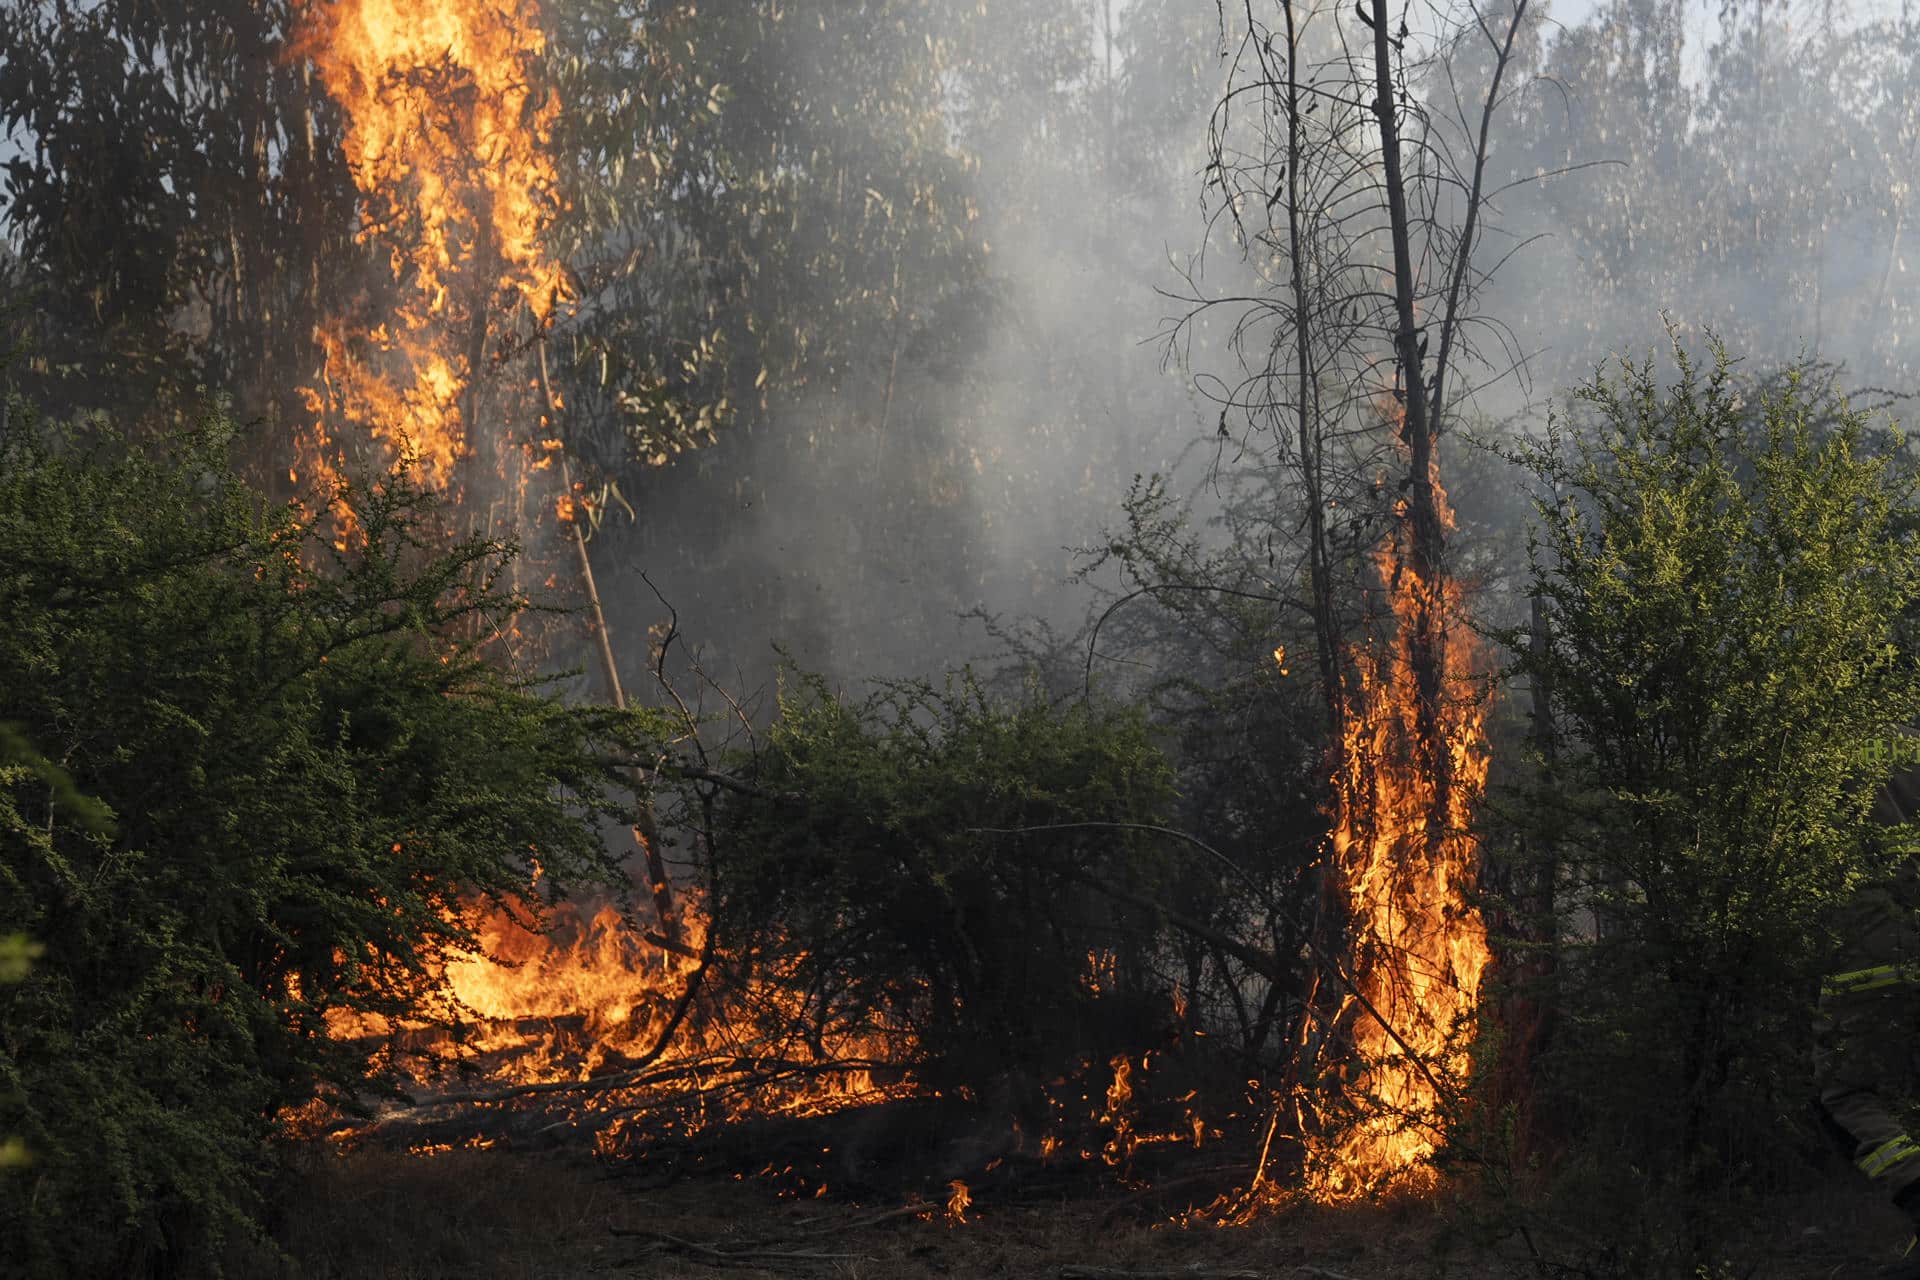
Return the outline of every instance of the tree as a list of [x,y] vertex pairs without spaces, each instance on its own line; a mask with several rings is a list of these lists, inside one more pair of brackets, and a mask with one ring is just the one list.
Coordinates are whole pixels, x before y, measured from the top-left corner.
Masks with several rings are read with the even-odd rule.
[[1557,867],[1558,967],[1548,991],[1560,1028],[1541,1064],[1547,1093],[1575,1145],[1551,1188],[1590,1233],[1620,1243],[1613,1261],[1635,1275],[1723,1261],[1739,1244],[1721,1234],[1713,1206],[1777,1168],[1807,1086],[1810,995],[1825,958],[1826,915],[1857,881],[1888,871],[1898,852],[1861,834],[1873,778],[1858,749],[1920,710],[1920,671],[1895,642],[1895,626],[1920,591],[1911,532],[1900,527],[1916,493],[1910,471],[1865,447],[1866,417],[1843,407],[1827,422],[1803,381],[1792,377],[1743,401],[1721,346],[1703,374],[1676,340],[1677,381],[1661,388],[1650,360],[1592,379],[1577,394],[1591,418],[1555,421],[1546,439],[1512,454],[1542,489],[1532,565],[1547,631],[1507,631],[1513,670],[1544,688],[1557,749],[1552,769],[1520,807],[1529,847]]
[[[1226,308],[1239,368],[1216,386],[1220,435],[1254,456],[1247,487],[1269,503],[1263,515],[1241,520],[1267,552],[1260,589],[1190,573],[1142,590],[1245,593],[1295,612],[1273,653],[1280,666],[1300,632],[1319,700],[1320,801],[1331,828],[1292,879],[1284,919],[1311,920],[1310,949],[1288,939],[1305,995],[1287,1005],[1299,1076],[1333,1084],[1320,1116],[1349,1115],[1381,1142],[1367,1155],[1332,1141],[1324,1164],[1341,1195],[1400,1167],[1441,1127],[1440,1059],[1458,1067],[1483,957],[1476,913],[1461,892],[1475,872],[1465,821],[1487,767],[1476,674],[1446,542],[1453,520],[1439,476],[1439,441],[1474,396],[1470,370],[1498,378],[1524,361],[1508,333],[1477,304],[1494,272],[1480,254],[1498,194],[1487,178],[1496,120],[1522,90],[1507,75],[1532,38],[1526,2],[1413,33],[1380,2],[1348,7],[1282,1],[1272,7],[1242,4],[1225,23],[1234,50],[1228,82],[1212,117],[1207,181],[1211,216],[1256,275],[1252,289],[1205,289],[1196,276],[1177,337]],[[1340,1129],[1308,1117],[1307,1131]]]
[[[231,470],[232,427],[216,413],[157,453],[133,448],[111,431],[63,435],[15,406],[0,445],[0,603],[11,620],[0,646],[0,716],[60,772],[9,755],[0,766],[0,936],[27,933],[45,946],[24,980],[0,988],[0,1131],[24,1138],[33,1164],[6,1172],[0,1214],[12,1264],[36,1273],[203,1273],[220,1234],[253,1229],[280,1115],[320,1095],[348,1103],[367,1087],[371,1044],[338,1039],[329,1018],[349,1011],[443,1026],[458,1043],[460,1011],[439,980],[447,960],[476,946],[470,922],[483,904],[520,902],[537,861],[548,888],[621,879],[599,838],[598,820],[632,812],[617,764],[645,738],[644,717],[566,707],[539,686],[481,661],[476,638],[513,625],[528,603],[500,587],[507,546],[472,538],[435,551],[427,496],[395,474],[361,495],[366,545],[339,553],[311,525],[249,490]],[[82,808],[50,775],[94,800]]]
[[1722,4],[1708,14],[1663,0],[1619,0],[1552,34],[1524,64],[1553,89],[1531,96],[1513,119],[1494,169],[1499,185],[1525,183],[1507,198],[1506,223],[1540,239],[1531,270],[1513,272],[1498,289],[1494,306],[1517,330],[1537,335],[1534,370],[1544,386],[1570,385],[1591,373],[1590,351],[1639,342],[1655,298],[1693,338],[1709,327],[1751,359],[1784,365],[1804,355],[1845,364],[1851,385],[1906,389],[1914,382],[1909,277],[1912,197],[1907,180],[1920,134],[1919,23],[1899,7],[1833,11],[1815,23],[1792,23],[1766,4]]
[[[1518,97],[1506,74],[1530,26],[1526,2],[1443,30],[1424,59],[1378,4],[1359,9],[1367,45],[1356,49],[1338,27],[1348,9],[1283,1],[1272,18],[1246,4],[1230,30],[1237,41],[1233,72],[1211,120],[1210,212],[1258,272],[1253,294],[1209,294],[1195,279],[1182,329],[1224,307],[1232,313],[1242,380],[1219,391],[1222,433],[1234,418],[1291,482],[1273,519],[1275,540],[1294,552],[1314,629],[1314,657],[1329,741],[1337,741],[1348,716],[1343,654],[1355,615],[1335,591],[1355,552],[1372,545],[1383,527],[1404,518],[1413,571],[1444,580],[1443,528],[1434,451],[1450,416],[1474,389],[1450,384],[1476,363],[1497,374],[1519,362],[1510,346],[1503,362],[1472,340],[1476,328],[1503,339],[1498,320],[1475,312],[1474,301],[1493,275],[1475,258],[1493,203],[1486,176],[1494,119]],[[1404,481],[1385,492],[1379,476],[1404,467]],[[1439,676],[1424,675],[1429,719]]]
[[340,301],[355,272],[322,268],[353,261],[352,186],[335,150],[336,114],[303,59],[286,57],[298,7],[284,3],[46,5],[21,1],[0,7],[0,123],[22,146],[7,159],[3,207],[36,292],[48,351],[63,359],[17,370],[42,405],[54,410],[98,409],[192,421],[199,384],[232,394],[243,417],[270,415],[285,423],[298,409],[297,382],[316,365],[310,332]]

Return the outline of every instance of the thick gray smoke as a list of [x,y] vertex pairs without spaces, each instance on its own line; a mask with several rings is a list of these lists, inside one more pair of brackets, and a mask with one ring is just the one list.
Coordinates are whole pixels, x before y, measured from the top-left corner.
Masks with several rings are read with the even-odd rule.
[[[1135,472],[1169,471],[1211,412],[1158,337],[1180,305],[1158,293],[1179,279],[1169,264],[1197,250],[1207,117],[1220,84],[1218,20],[1210,6],[1173,3],[1001,5],[1005,25],[968,28],[968,63],[948,77],[939,113],[964,170],[968,211],[957,231],[980,251],[980,276],[962,285],[941,276],[936,253],[913,241],[880,279],[879,322],[842,368],[800,390],[771,383],[763,419],[652,477],[637,526],[610,519],[597,548],[619,586],[613,621],[631,663],[639,634],[664,616],[659,601],[636,578],[642,568],[672,603],[710,674],[736,687],[765,687],[777,645],[852,690],[866,677],[926,673],[1000,651],[980,615],[1039,618],[1070,632],[1083,620],[1087,594],[1069,584],[1078,547],[1097,542]],[[823,279],[808,322],[833,327],[839,303]],[[951,30],[928,5],[929,36]],[[837,86],[819,82],[805,90],[831,101]]]
[[[1257,346],[1229,351],[1230,308],[1204,315],[1184,331],[1171,367],[1164,335],[1197,296],[1220,298],[1271,287],[1202,204],[1211,112],[1230,78],[1236,18],[1206,4],[1096,3],[1032,7],[1050,44],[1014,21],[945,80],[951,147],[967,158],[987,285],[960,302],[904,269],[897,325],[834,385],[776,394],[755,429],[661,473],[640,526],[602,534],[621,589],[613,624],[631,638],[663,613],[630,571],[645,566],[718,677],[763,684],[774,643],[840,681],[937,669],[996,649],[972,611],[1034,616],[1069,631],[1084,619],[1090,594],[1069,581],[1076,547],[1098,543],[1135,474],[1184,470],[1176,487],[1215,509],[1201,482],[1216,458],[1260,467],[1275,457],[1253,422],[1218,440],[1216,392],[1268,355]],[[1658,346],[1664,311],[1690,342],[1711,328],[1756,372],[1803,355],[1844,364],[1843,383],[1901,389],[1913,383],[1910,184],[1920,120],[1920,26],[1904,14],[1759,4],[1722,8],[1628,0],[1532,8],[1492,133],[1489,215],[1478,262],[1500,268],[1472,305],[1489,324],[1457,421],[1543,417],[1547,402],[1610,355]],[[1485,80],[1485,47],[1469,39],[1450,53],[1431,37],[1472,19],[1470,9],[1411,15],[1436,59],[1411,84],[1446,133],[1451,89],[1470,105]],[[1317,39],[1331,46],[1352,10],[1328,6]]]
[[[1197,299],[1270,298],[1287,278],[1282,253],[1234,239],[1211,144],[1221,95],[1248,80],[1243,23],[1283,26],[1278,0],[892,0],[875,6],[551,0],[539,7],[553,48],[577,52],[562,129],[576,207],[624,201],[617,217],[562,251],[580,269],[601,249],[608,280],[636,280],[610,351],[632,351],[655,384],[684,378],[689,404],[727,398],[737,412],[712,445],[639,467],[618,433],[582,455],[599,476],[617,474],[638,519],[611,511],[593,546],[629,685],[642,687],[648,634],[667,614],[642,572],[679,611],[682,636],[732,688],[765,686],[777,644],[839,681],[939,669],[1001,648],[976,616],[1030,615],[1070,633],[1090,604],[1070,547],[1099,546],[1135,474],[1176,471],[1203,524],[1234,504],[1234,484],[1204,485],[1216,461],[1255,487],[1287,465],[1273,414],[1221,413],[1218,399],[1273,358],[1281,333],[1240,331],[1233,303],[1192,315]],[[1914,167],[1920,156],[1920,21],[1906,7],[1760,0],[1533,0],[1491,133],[1490,202],[1476,261],[1497,271],[1470,303],[1484,324],[1455,421],[1540,421],[1550,400],[1613,353],[1660,347],[1664,312],[1690,343],[1716,331],[1755,373],[1804,355],[1839,364],[1842,387],[1904,392],[1920,385],[1915,349]],[[283,435],[306,413],[296,391],[314,378],[311,327],[366,283],[344,267],[354,194],[335,156],[338,115],[290,56],[268,5],[226,62],[171,77],[167,57],[75,85],[74,111],[102,119],[78,150],[32,132],[34,80],[12,77],[0,157],[13,171],[0,210],[13,254],[47,259],[54,338],[137,319],[149,357],[124,391],[142,407],[186,405],[198,378]],[[1489,66],[1466,0],[1408,4],[1409,93],[1460,158]],[[63,23],[28,5],[0,54],[25,66],[72,56],[93,27],[191,52],[212,19],[191,9],[99,3]],[[1351,2],[1298,6],[1316,60],[1359,45]],[[1244,99],[1225,158],[1259,167],[1274,157]],[[79,410],[116,382],[67,380],[47,407]],[[104,168],[88,148],[140,136]],[[1497,30],[1514,0],[1476,11]]]

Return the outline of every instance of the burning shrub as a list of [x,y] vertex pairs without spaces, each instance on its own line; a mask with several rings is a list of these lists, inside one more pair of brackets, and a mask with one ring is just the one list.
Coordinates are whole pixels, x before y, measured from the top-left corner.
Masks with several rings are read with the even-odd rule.
[[0,1171],[0,1265],[45,1275],[204,1271],[203,1249],[223,1231],[251,1224],[280,1113],[325,1091],[349,1095],[364,1083],[365,1053],[330,1037],[328,1015],[346,1009],[445,1023],[453,1012],[434,981],[441,963],[470,946],[470,904],[523,888],[535,857],[549,884],[613,876],[595,821],[621,811],[611,759],[631,752],[640,718],[573,708],[489,666],[480,650],[524,605],[494,585],[507,548],[478,539],[446,545],[421,522],[424,495],[394,476],[361,499],[365,545],[338,554],[291,510],[273,510],[231,473],[217,417],[159,458],[136,453],[110,434],[90,444],[54,437],[15,410],[0,451],[0,716],[105,810],[88,820],[36,770],[0,764],[0,938],[22,932],[45,945],[24,981],[0,986],[0,1133],[23,1137],[32,1165]]
[[839,699],[816,677],[802,677],[785,695],[760,752],[743,766],[762,793],[729,795],[717,854],[718,928],[745,965],[799,965],[809,972],[806,1018],[822,1029],[864,1023],[890,1034],[930,1081],[974,1085],[1128,1049],[1154,1028],[1148,1007],[1168,1008],[1147,975],[1157,922],[1129,900],[1149,899],[1169,872],[1150,835],[1118,824],[1156,822],[1171,798],[1169,770],[1138,712],[1085,701],[1056,707],[1034,690],[1007,704],[992,701],[968,674],[944,683],[894,682],[858,704]]

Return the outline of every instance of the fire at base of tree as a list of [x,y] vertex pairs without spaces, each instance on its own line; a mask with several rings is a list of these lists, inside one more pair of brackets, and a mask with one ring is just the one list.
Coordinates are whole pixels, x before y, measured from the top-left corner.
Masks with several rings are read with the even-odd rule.
[[1868,16],[1798,27],[1736,2],[1708,41],[1681,11],[1611,6],[1571,25],[1529,0],[1458,13],[1281,0],[885,0],[862,6],[592,0],[103,4],[0,4],[0,210],[0,1275],[1043,1274],[1065,1278],[1306,1275],[1834,1276],[1893,1260],[1904,1211],[1870,1196],[1906,1179],[1902,1065],[1836,1077],[1843,1047],[1905,1043],[1911,976],[1856,925],[1912,880],[1903,727],[1920,718],[1914,453],[1884,416],[1911,382],[1904,241],[1920,25]]

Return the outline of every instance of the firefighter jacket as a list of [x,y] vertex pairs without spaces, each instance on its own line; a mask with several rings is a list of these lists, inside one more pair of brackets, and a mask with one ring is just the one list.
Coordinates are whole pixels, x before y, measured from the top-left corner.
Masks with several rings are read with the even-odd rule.
[[[1828,999],[1904,987],[1920,988],[1920,861],[1908,855],[1891,877],[1861,886],[1841,908],[1835,920],[1840,950],[1833,969],[1822,982],[1822,996]],[[1869,814],[1877,825],[1892,826],[1920,819],[1920,765],[1909,765],[1889,778],[1876,794]]]

